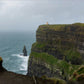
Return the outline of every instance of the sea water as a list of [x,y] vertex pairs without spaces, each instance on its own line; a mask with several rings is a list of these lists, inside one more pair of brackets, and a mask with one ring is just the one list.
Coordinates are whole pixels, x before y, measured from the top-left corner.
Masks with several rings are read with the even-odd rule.
[[[16,72],[14,73],[22,74],[26,75],[28,66],[28,62],[29,54],[30,54],[32,45],[35,41],[35,32],[31,31],[32,32],[28,31],[30,32],[0,32],[0,55],[3,59],[3,66],[9,71]],[[22,52],[24,45],[26,46],[27,50],[28,56],[20,56],[20,55]]]

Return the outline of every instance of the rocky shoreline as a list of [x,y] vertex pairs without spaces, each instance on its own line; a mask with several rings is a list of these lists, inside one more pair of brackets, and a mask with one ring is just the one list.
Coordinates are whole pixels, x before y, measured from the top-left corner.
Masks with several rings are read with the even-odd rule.
[[48,79],[44,78],[40,78],[33,76],[31,77],[27,75],[23,75],[14,73],[6,70],[2,65],[3,60],[2,59],[0,56],[0,84],[56,84],[57,81],[61,84],[66,84],[65,81],[56,79],[56,80]]

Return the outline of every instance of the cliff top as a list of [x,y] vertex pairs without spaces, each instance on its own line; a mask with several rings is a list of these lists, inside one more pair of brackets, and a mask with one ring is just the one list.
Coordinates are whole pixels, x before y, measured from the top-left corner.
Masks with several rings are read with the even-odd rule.
[[45,24],[39,26],[62,26],[71,25],[75,25],[84,26],[84,23],[74,23],[72,24],[50,24],[47,25]]
[[73,24],[53,24],[45,25],[47,24],[41,25],[40,25],[37,31],[40,29],[40,30],[51,29],[49,30],[62,31],[66,31],[64,30],[69,31],[72,29],[70,28],[71,26],[74,30],[76,28],[77,30],[79,26],[81,28],[79,29],[84,29],[83,26],[84,28],[84,23],[75,23]]

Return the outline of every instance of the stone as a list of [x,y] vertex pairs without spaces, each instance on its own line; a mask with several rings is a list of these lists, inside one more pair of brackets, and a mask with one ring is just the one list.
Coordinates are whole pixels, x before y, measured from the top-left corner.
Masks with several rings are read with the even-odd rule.
[[26,46],[24,46],[23,51],[23,56],[27,56],[27,51]]
[[2,57],[0,57],[0,72],[6,71],[6,70],[2,65],[3,61]]

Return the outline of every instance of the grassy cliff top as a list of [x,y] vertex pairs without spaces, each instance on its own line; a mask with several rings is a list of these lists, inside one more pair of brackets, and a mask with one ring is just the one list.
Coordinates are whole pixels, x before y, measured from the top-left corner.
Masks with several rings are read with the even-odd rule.
[[39,31],[39,29],[42,30],[47,29],[45,30],[49,29],[57,31],[64,31],[66,28],[66,30],[70,30],[72,28],[76,28],[74,27],[83,29],[84,27],[84,23],[76,23],[72,24],[50,24],[46,25],[48,24],[40,25],[38,29]]
[[54,26],[52,27],[61,26],[59,27],[64,26],[75,25],[84,26],[84,23],[75,23],[71,24],[47,24],[49,25],[45,24],[39,26],[49,26],[51,27]]

